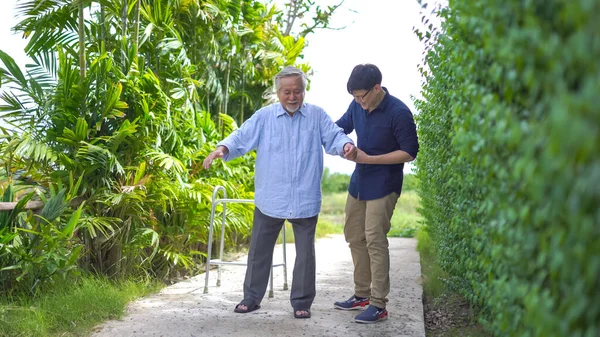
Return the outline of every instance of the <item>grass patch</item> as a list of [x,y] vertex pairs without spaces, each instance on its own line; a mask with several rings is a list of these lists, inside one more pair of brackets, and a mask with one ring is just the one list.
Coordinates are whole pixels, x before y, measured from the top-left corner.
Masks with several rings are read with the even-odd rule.
[[[318,221],[316,228],[316,237],[321,238],[331,234],[343,234],[344,212],[347,193],[343,192],[338,193],[326,194],[323,197],[322,206]],[[294,243],[294,235],[291,223],[287,221],[285,222],[286,230],[286,243]],[[278,244],[282,243],[282,237],[280,235],[277,241]]]
[[342,214],[342,223],[343,221],[343,215],[345,207],[347,196],[347,192],[338,192],[340,193],[324,194],[323,198],[321,210],[321,215],[334,214]]
[[435,259],[433,243],[427,232],[424,230],[420,230],[416,233],[417,243],[417,249],[420,253],[422,272],[422,281],[425,295],[431,299],[438,298],[446,291],[446,287],[442,280],[448,278],[448,273],[444,272]]
[[[316,228],[316,238],[321,238],[331,234],[343,234],[343,225],[319,218]],[[287,221],[285,222],[286,234],[286,243],[294,243],[295,239],[293,229],[291,224]],[[282,238],[281,233],[277,240],[277,244],[282,243]]]
[[477,314],[468,303],[465,298],[447,288],[443,280],[448,278],[448,274],[440,267],[436,260],[434,245],[426,230],[422,228],[416,232],[417,244],[417,250],[419,251],[421,260],[424,310],[426,337],[456,337],[460,336],[479,337],[490,337],[477,322]]
[[[387,236],[394,237],[413,237],[420,227],[421,216],[417,211],[420,199],[416,191],[413,190],[402,193],[400,197],[391,220],[391,229]],[[316,230],[316,238],[324,237],[330,234],[343,234],[344,214],[347,192],[323,194],[322,206]],[[294,239],[293,230],[291,224],[286,221],[286,243],[293,243]],[[279,236],[277,243],[281,243],[283,239]]]
[[420,199],[416,191],[412,190],[402,193],[396,205],[391,221],[391,228],[388,234],[389,237],[413,237],[417,231],[421,226],[421,216],[417,210],[420,204]]
[[343,234],[344,215],[345,205],[347,196],[347,192],[337,192],[339,193],[324,194],[321,211],[319,215],[319,221],[317,225],[317,237],[323,237],[329,234]]
[[119,318],[124,314],[127,303],[135,299],[158,291],[163,285],[157,281],[132,281],[112,282],[106,279],[88,276],[81,279],[77,282],[58,284],[46,290],[34,298],[27,296],[19,296],[0,300],[0,336],[86,336],[93,327],[106,320]]

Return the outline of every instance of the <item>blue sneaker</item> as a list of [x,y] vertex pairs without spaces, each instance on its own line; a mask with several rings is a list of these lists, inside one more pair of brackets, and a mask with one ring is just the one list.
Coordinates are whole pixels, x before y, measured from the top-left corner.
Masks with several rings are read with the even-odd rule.
[[370,304],[369,307],[363,312],[355,317],[355,322],[360,323],[364,323],[369,324],[374,323],[388,319],[388,311],[384,308],[379,308]]
[[370,302],[369,303],[369,298],[363,298],[357,297],[354,295],[349,298],[349,299],[345,301],[335,302],[334,305],[335,308],[343,310],[358,310],[367,306]]

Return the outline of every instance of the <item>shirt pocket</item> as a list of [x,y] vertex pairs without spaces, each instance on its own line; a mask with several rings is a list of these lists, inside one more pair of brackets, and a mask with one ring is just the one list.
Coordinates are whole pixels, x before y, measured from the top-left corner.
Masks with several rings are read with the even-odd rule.
[[320,139],[319,135],[316,130],[300,130],[300,138],[299,142],[300,146],[301,146],[299,150],[303,152],[314,152],[320,150]]

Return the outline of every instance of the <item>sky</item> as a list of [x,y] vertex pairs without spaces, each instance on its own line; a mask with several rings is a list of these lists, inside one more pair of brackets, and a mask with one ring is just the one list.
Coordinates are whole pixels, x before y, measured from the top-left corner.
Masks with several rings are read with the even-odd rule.
[[[330,26],[335,28],[346,27],[340,30],[319,30],[307,36],[308,45],[305,49],[303,62],[307,62],[311,65],[313,72],[310,78],[311,83],[305,101],[323,107],[334,121],[344,114],[352,99],[346,90],[346,83],[352,70],[357,64],[370,63],[377,65],[383,74],[382,85],[388,89],[390,93],[401,100],[415,113],[412,97],[420,97],[421,78],[417,68],[422,59],[423,46],[413,32],[413,27],[420,27],[421,21],[420,6],[416,0],[345,0],[343,5],[334,13]],[[17,0],[2,0],[3,9],[0,13],[0,49],[12,56],[22,68],[28,62],[23,51],[26,43],[20,36],[12,33],[11,29],[18,21],[14,18]],[[325,154],[325,165],[333,172],[351,174],[356,164],[341,158]],[[316,3],[324,6],[337,4],[340,0],[315,0]],[[410,164],[405,166],[405,172],[410,172],[414,167]],[[354,132],[350,138],[357,140]]]
[[22,68],[27,63],[27,59],[23,50],[25,47],[27,42],[18,35],[13,34],[11,29],[18,21],[13,17],[17,14],[15,8],[17,1],[15,0],[2,0],[3,8],[0,12],[0,49],[16,59],[15,60]]
[[[383,74],[382,85],[388,89],[389,93],[403,101],[415,113],[412,97],[420,97],[421,79],[417,66],[422,60],[423,45],[413,32],[413,27],[421,27],[420,5],[415,0],[345,0],[344,4],[335,13],[330,27],[347,27],[342,30],[320,30],[313,34],[307,36],[308,46],[304,51],[305,59],[311,66],[314,73],[310,77],[311,83],[305,101],[321,106],[335,122],[345,113],[353,97],[346,91],[346,83],[354,66],[365,63],[375,64]],[[342,158],[325,155],[325,165],[333,172],[351,174],[356,164]],[[340,1],[317,0],[316,3],[334,4]],[[404,171],[408,174],[413,168],[413,164],[407,164]],[[350,137],[356,141],[354,132]]]

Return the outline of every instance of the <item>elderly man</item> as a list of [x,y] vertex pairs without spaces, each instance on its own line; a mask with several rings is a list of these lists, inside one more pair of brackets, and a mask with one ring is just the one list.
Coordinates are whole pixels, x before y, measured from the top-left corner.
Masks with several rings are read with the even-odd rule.
[[203,165],[206,170],[216,158],[230,160],[255,149],[257,153],[255,177],[255,207],[247,270],[244,283],[244,299],[234,308],[236,313],[246,313],[259,309],[266,290],[276,240],[285,220],[291,222],[295,236],[296,254],[290,298],[295,318],[310,318],[310,309],[316,293],[315,253],[314,242],[316,224],[321,205],[321,180],[323,169],[323,147],[327,153],[354,159],[357,151],[353,143],[331,119],[322,108],[304,102],[307,78],[303,71],[294,67],[285,67],[275,78],[275,86],[279,102],[260,109],[238,129],[218,144],[216,149],[204,161]]

